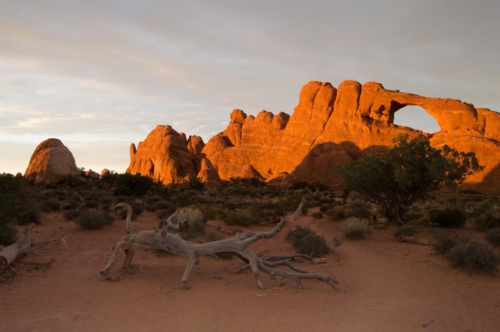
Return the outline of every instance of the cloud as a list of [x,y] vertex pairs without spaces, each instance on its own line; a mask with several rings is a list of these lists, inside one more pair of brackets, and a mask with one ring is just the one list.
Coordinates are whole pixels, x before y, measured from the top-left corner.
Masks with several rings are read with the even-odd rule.
[[45,1],[31,2],[13,1],[3,4],[0,16],[0,143],[14,137],[80,137],[81,141],[95,137],[125,137],[123,142],[136,142],[143,139],[157,124],[172,124],[179,131],[208,137],[224,129],[232,109],[241,108],[251,115],[263,110],[292,113],[301,87],[310,80],[330,81],[335,86],[345,79],[353,79],[361,82],[378,81],[388,88],[429,96],[455,98],[500,111],[500,70],[497,59],[500,49],[500,22],[496,17],[500,9],[499,1],[433,0],[411,1],[392,0],[334,1],[200,1]]

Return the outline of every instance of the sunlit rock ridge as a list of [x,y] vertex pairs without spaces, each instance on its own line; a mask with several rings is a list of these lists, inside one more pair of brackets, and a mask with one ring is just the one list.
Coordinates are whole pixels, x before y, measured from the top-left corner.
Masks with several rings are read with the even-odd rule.
[[401,133],[407,134],[412,138],[424,132],[394,124],[394,114],[405,106],[414,105],[423,107],[437,122],[441,130],[433,134],[426,133],[434,147],[439,148],[446,144],[460,151],[475,151],[481,165],[486,166],[484,170],[468,178],[462,188],[473,189],[488,194],[500,194],[500,138],[500,114],[485,108],[475,108],[473,104],[445,98],[431,98],[384,88],[381,83],[369,82],[363,84],[353,81],[344,81],[336,88],[327,82],[311,81],[302,88],[298,103],[292,115],[262,111],[255,117],[237,109],[232,111],[229,124],[225,130],[211,138],[206,144],[197,136],[186,137],[169,126],[157,126],[142,143],[131,146],[131,161],[127,172],[147,175],[166,184],[187,182],[190,177],[197,176],[210,185],[219,185],[219,181],[234,178],[256,178],[268,182],[285,182],[304,181],[320,183],[329,186],[336,182],[330,171],[334,166],[351,162],[357,159],[369,150],[385,148],[392,145],[391,139]]

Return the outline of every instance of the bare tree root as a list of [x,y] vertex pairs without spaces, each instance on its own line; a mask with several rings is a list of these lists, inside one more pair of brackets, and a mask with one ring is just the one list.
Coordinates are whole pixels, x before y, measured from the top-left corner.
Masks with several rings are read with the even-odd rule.
[[[126,270],[130,268],[135,250],[164,250],[189,260],[182,277],[181,288],[188,289],[187,282],[194,265],[198,263],[198,256],[214,256],[219,253],[233,253],[248,264],[239,270],[251,268],[257,287],[264,288],[259,276],[260,272],[266,273],[272,277],[278,275],[295,281],[298,287],[302,288],[301,279],[314,279],[322,281],[337,290],[337,281],[326,275],[314,273],[309,273],[294,266],[290,261],[300,257],[314,260],[311,256],[304,255],[282,256],[271,256],[262,258],[246,247],[259,240],[272,238],[281,231],[287,221],[297,219],[305,202],[304,198],[293,216],[284,217],[270,232],[258,232],[248,231],[223,240],[200,244],[184,240],[177,234],[169,233],[169,230],[179,231],[184,227],[185,221],[175,225],[172,221],[177,212],[162,222],[161,226],[150,230],[137,231],[133,227],[131,221],[132,209],[125,203],[120,203],[111,207],[112,210],[121,207],[127,208],[127,216],[126,220],[127,234],[115,246],[114,251],[104,269],[100,272],[103,277],[112,280],[117,280]],[[124,252],[126,256],[124,263],[118,273],[111,273]],[[278,269],[277,266],[286,266],[299,273],[293,273]]]

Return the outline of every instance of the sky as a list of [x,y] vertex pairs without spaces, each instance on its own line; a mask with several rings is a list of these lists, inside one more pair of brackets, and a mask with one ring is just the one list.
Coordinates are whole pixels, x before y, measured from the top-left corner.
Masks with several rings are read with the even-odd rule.
[[[433,97],[458,99],[500,112],[500,0],[474,0],[296,0],[142,1],[0,0],[0,173],[24,172],[37,145],[48,138],[58,138],[73,152],[77,166],[100,172],[104,167],[121,173],[129,166],[129,144],[141,142],[157,124],[169,124],[181,133],[202,136],[205,141],[226,127],[231,110],[238,108],[253,116],[262,110],[292,114],[303,85],[312,80],[330,82],[335,86],[348,79],[360,82],[377,81],[389,89]],[[419,107],[407,107],[395,114],[395,123],[430,132],[440,130],[435,121]]]

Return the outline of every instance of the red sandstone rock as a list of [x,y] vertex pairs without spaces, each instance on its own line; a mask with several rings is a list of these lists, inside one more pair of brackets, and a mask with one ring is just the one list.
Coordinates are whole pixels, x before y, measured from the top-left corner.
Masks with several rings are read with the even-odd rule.
[[70,150],[58,139],[50,138],[40,143],[32,154],[29,164],[25,172],[24,177],[36,184],[58,184],[65,181],[67,177],[77,171],[75,160]]
[[[363,85],[354,81],[343,81],[336,90],[330,83],[311,81],[302,88],[297,106],[291,117],[284,113],[275,114],[263,110],[256,117],[247,115],[241,110],[232,110],[230,123],[223,132],[211,138],[203,148],[195,136],[189,138],[186,150],[192,155],[197,173],[209,174],[205,167],[215,170],[221,179],[254,177],[267,181],[312,181],[332,186],[335,182],[330,170],[336,165],[347,163],[357,159],[368,150],[382,150],[392,145],[391,139],[401,133],[409,134],[410,139],[424,133],[431,139],[431,145],[438,147],[447,144],[461,151],[475,151],[481,165],[486,165],[485,170],[468,179],[466,185],[472,189],[479,188],[482,192],[500,194],[500,186],[484,184],[487,177],[490,183],[500,184],[500,114],[486,109],[475,109],[473,105],[456,100],[424,97],[398,91],[387,90],[380,83],[368,82]],[[416,105],[425,109],[438,123],[441,130],[431,135],[393,123],[395,112],[408,105]],[[183,142],[185,146],[185,136],[180,138],[176,151],[180,151]],[[150,144],[149,155],[162,152],[164,148],[157,151]],[[170,177],[164,179],[163,183],[177,183]],[[131,154],[140,154],[140,144],[136,153],[131,148]],[[169,152],[162,155],[173,158],[174,154]],[[145,158],[142,163],[150,167]]]

